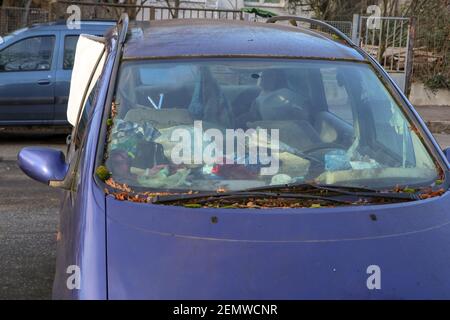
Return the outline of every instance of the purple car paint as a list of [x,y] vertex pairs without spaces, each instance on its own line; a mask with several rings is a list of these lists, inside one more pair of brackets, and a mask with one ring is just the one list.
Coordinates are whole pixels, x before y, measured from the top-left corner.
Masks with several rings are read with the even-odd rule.
[[[333,59],[335,53],[351,60],[365,60],[359,52],[312,32],[288,31],[280,27],[247,23],[228,23],[233,30],[248,30],[240,36],[240,47],[216,37],[209,39],[211,49],[199,39],[195,46],[189,47],[186,39],[196,39],[195,29],[190,28],[190,22],[165,22],[152,39],[151,27],[143,37],[125,41],[125,56],[121,55],[120,25],[107,35],[107,61],[102,74],[87,126],[82,147],[69,156],[66,165],[60,153],[42,148],[21,150],[18,163],[26,174],[40,182],[65,181],[67,172],[74,177],[65,186],[60,215],[60,238],[58,242],[56,272],[53,291],[54,299],[424,299],[450,299],[450,197],[448,192],[430,199],[390,204],[291,209],[197,209],[121,201],[105,193],[103,184],[95,178],[95,169],[102,160],[110,101],[119,63],[117,59],[182,57],[187,51],[192,59],[197,53],[203,57],[222,55],[231,58],[247,53],[253,56],[275,57],[279,54],[290,59],[301,56],[301,36],[309,46],[305,51],[320,60]],[[448,151],[442,152],[421,118],[395,84],[378,64],[374,65],[386,85],[399,102],[407,115],[417,126],[429,151],[448,175]],[[286,48],[272,48],[269,54],[262,40],[267,39],[265,32],[278,34],[286,39],[299,37],[296,44],[285,42]],[[367,286],[368,272],[373,264],[381,268],[381,289],[371,289]],[[80,289],[69,289],[67,268],[72,265],[80,267]],[[172,31],[181,29],[185,32],[180,34]],[[206,26],[216,23],[205,21]],[[327,45],[320,51],[322,42]],[[279,36],[280,47],[284,43]],[[203,34],[202,41],[209,38]]]
[[[450,198],[448,194],[441,198],[403,205],[368,206],[363,208],[304,209],[302,213],[294,214],[285,209],[269,210],[257,214],[251,210],[208,209],[196,210],[177,207],[162,211],[159,206],[123,203],[107,197],[108,261],[109,297],[113,299],[295,299],[397,299],[450,298],[450,281],[447,274],[450,251],[445,249],[447,235],[450,231],[450,218],[447,213]],[[381,290],[367,290],[367,267],[377,264],[381,269]],[[211,217],[216,217],[218,222],[212,223]]]

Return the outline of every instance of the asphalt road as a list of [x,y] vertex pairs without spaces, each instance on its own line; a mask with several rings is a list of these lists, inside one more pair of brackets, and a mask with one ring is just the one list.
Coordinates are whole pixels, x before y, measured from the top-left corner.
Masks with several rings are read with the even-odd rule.
[[[51,291],[55,265],[56,232],[58,223],[59,196],[61,191],[43,185],[28,178],[20,170],[16,164],[17,153],[22,147],[31,145],[48,146],[65,150],[65,134],[37,134],[33,133],[14,135],[5,135],[0,130],[0,299],[51,299]],[[439,141],[443,147],[450,146],[450,135],[436,135]]]
[[58,225],[59,190],[50,188],[32,180],[23,174],[16,164],[17,152],[25,145],[47,145],[63,149],[65,141],[65,135],[39,135],[33,134],[6,136],[0,134],[0,299],[50,299],[54,270],[57,223]]

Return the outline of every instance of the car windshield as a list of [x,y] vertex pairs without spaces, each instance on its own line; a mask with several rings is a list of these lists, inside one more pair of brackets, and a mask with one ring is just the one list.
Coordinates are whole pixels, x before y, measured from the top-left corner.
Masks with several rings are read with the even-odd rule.
[[163,62],[151,60],[124,61],[120,69],[111,119],[108,119],[109,133],[105,163],[115,182],[152,190],[202,191],[235,190],[291,183],[314,182],[331,185],[379,188],[393,188],[397,185],[428,185],[438,179],[438,168],[417,134],[417,129],[408,120],[369,64],[359,62],[241,58],[237,59],[172,60]]

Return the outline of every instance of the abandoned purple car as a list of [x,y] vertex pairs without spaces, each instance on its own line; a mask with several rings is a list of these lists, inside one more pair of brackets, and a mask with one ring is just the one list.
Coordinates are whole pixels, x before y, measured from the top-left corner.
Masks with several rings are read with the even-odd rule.
[[[62,152],[45,148],[25,148],[20,152],[18,162],[23,171],[32,178],[63,191],[53,294],[55,299],[369,299],[450,298],[450,208],[448,151],[443,152],[403,93],[379,64],[339,31],[323,22],[296,17],[274,17],[263,23],[237,21],[174,20],[129,25],[127,15],[104,37],[82,36],[78,42],[67,114],[73,128],[66,157]],[[321,27],[309,29],[304,23]]]

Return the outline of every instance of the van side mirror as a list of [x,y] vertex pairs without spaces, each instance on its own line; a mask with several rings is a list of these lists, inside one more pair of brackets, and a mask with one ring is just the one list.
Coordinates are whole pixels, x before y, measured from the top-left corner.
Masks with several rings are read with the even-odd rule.
[[65,157],[62,151],[54,149],[41,147],[26,147],[21,150],[18,155],[18,165],[24,173],[33,179],[48,185],[53,181],[60,181],[64,180],[69,168],[65,161]]

